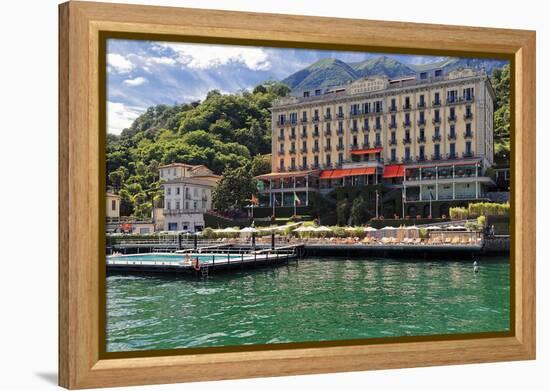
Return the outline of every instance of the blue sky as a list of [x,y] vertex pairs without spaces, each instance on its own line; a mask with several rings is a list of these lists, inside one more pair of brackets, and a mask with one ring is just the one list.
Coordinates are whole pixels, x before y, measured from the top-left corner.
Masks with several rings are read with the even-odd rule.
[[[271,79],[280,80],[322,58],[336,58],[346,62],[360,61],[381,55],[377,53],[368,53],[259,47],[248,47],[229,45],[217,45],[143,41],[120,40],[110,39],[107,46],[107,120],[108,133],[118,134],[148,107],[158,104],[172,104],[189,102],[203,99],[208,91],[217,89],[224,93],[231,93],[244,89],[250,89],[262,82]],[[407,64],[421,64],[439,61],[444,57],[405,55],[387,55]]]

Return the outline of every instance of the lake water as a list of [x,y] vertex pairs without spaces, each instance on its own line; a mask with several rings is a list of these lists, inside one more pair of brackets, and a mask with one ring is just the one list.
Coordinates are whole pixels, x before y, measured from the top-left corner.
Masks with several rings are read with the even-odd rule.
[[204,279],[178,276],[111,275],[107,276],[107,352],[124,351],[314,341],[497,331],[508,331],[510,324],[509,262],[505,257],[478,260],[479,272],[474,274],[471,262],[427,261],[410,262],[390,259],[359,259],[309,258],[287,266],[260,268],[210,276]]

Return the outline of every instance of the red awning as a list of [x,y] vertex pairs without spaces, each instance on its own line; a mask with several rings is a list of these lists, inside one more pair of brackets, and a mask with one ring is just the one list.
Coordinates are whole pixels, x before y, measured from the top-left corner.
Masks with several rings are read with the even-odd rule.
[[354,155],[365,155],[378,153],[382,151],[384,149],[381,147],[377,147],[379,148],[361,149],[351,151],[351,154]]
[[397,165],[386,165],[384,168],[383,178],[387,178],[402,177],[404,176],[404,165],[400,164],[395,164]]
[[367,175],[371,175],[375,173],[375,167],[368,167],[366,168],[340,169],[328,170],[323,170],[320,175],[320,179],[339,179],[345,177],[352,176]]

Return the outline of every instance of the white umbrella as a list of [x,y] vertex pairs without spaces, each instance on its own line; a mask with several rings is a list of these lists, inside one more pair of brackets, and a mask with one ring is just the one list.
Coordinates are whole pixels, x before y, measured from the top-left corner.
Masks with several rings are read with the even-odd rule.
[[411,226],[405,227],[405,229],[410,230],[416,230],[420,229],[416,226],[415,225]]
[[429,230],[441,230],[442,228],[438,226],[430,226],[425,229]]
[[394,230],[397,228],[389,226],[386,226],[381,229],[382,230]]
[[450,226],[446,228],[449,230],[463,230],[467,229],[463,226],[457,225],[455,226]]
[[230,227],[228,227],[224,229],[223,228],[222,232],[231,233],[235,233],[242,232],[238,229],[237,229]]
[[320,226],[314,229],[316,230],[314,231],[319,232],[331,232],[333,231],[329,228],[325,226]]
[[365,232],[374,232],[379,231],[376,228],[369,226],[365,228]]
[[247,227],[242,229],[239,231],[242,233],[256,233],[259,231],[255,228],[251,227]]

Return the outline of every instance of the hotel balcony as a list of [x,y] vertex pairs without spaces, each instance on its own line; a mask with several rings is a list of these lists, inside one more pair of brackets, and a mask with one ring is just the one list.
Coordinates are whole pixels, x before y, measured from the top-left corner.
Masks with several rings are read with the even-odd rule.
[[337,117],[338,119],[342,119],[344,118],[344,114],[343,112],[339,112],[338,114],[337,112]]
[[362,128],[362,130],[367,132],[370,131],[370,126],[368,125],[363,125]]
[[395,106],[390,106],[389,111],[391,113],[395,113],[397,111],[397,107]]
[[376,126],[374,127],[376,131],[380,131],[381,129],[381,124],[379,123],[374,125]]
[[473,116],[473,113],[471,112],[467,113],[465,113],[463,117],[464,117],[464,120],[472,120]]
[[338,144],[336,147],[337,151],[341,151],[344,150],[344,145],[342,144]]
[[318,138],[320,135],[319,131],[317,130],[318,131],[314,131],[312,135],[314,138]]
[[397,140],[395,139],[390,139],[388,143],[390,146],[394,146],[397,145]]
[[324,147],[324,151],[326,152],[330,152],[332,151],[332,147],[329,145],[328,145]]
[[375,141],[374,143],[374,147],[382,147],[382,145],[381,141]]
[[474,157],[474,152],[472,151],[468,152],[463,152],[462,154],[463,158],[470,158]]
[[420,143],[425,143],[426,141],[426,140],[425,136],[420,136],[417,138],[417,142]]
[[304,154],[305,153],[307,153],[307,148],[302,147],[300,150],[300,152]]
[[296,154],[296,149],[294,148],[292,148],[289,150],[289,154],[294,155]]
[[362,148],[365,149],[366,149],[370,148],[370,143],[368,142],[363,142],[362,144]]
[[441,101],[439,100],[435,100],[432,102],[432,106],[435,107],[440,107],[441,105]]
[[326,169],[328,169],[333,168],[333,164],[331,163],[326,163],[322,166]]
[[406,104],[402,106],[403,110],[407,111],[410,110],[411,110],[412,107],[409,103],[408,105]]
[[278,137],[278,141],[284,141],[285,139],[284,133],[283,135],[279,135]]
[[296,138],[296,133],[292,133],[289,135],[289,139],[291,140],[295,140]]
[[359,129],[357,126],[352,126],[350,130],[351,130],[352,133],[357,133]]
[[466,131],[463,133],[463,137],[466,138],[473,138],[473,132],[471,131]]
[[285,155],[285,151],[283,150],[278,150],[278,154],[279,156],[284,155]]
[[299,170],[303,171],[308,170],[308,166],[307,164],[305,165],[301,165],[299,166]]
[[332,118],[331,114],[326,114],[325,116],[324,114],[324,119],[327,120],[331,120]]
[[301,132],[300,135],[301,138],[307,138],[307,132]]
[[343,128],[339,128],[336,130],[336,134],[339,135],[343,135],[344,131],[344,130]]
[[449,133],[447,137],[449,141],[450,140],[456,140],[456,134],[454,131],[453,133]]
[[317,163],[315,163],[311,165],[311,169],[314,170],[320,169],[320,165]]
[[431,160],[441,160],[441,155],[439,154],[432,154],[431,156]]
[[425,102],[418,102],[417,104],[417,108],[420,109],[422,109],[426,107],[426,106]]
[[441,136],[440,134],[436,134],[432,136],[432,140],[433,142],[440,141],[441,141]]
[[320,120],[319,116],[313,116],[313,122],[319,122],[319,118]]
[[295,171],[297,170],[297,166],[296,165],[292,165],[289,167],[289,171]]
[[389,162],[392,163],[397,163],[397,161],[398,161],[396,157],[390,157]]
[[451,122],[456,122],[457,118],[456,115],[449,115],[448,117],[448,121]]
[[300,121],[302,123],[307,123],[307,117],[302,117]]
[[360,115],[361,115],[361,111],[358,111],[354,112],[350,112],[350,116],[352,117],[356,117]]
[[402,159],[402,163],[408,163],[412,162],[412,160],[410,156],[408,157],[403,157]]
[[424,119],[419,119],[417,122],[418,126],[421,127],[426,125],[426,120]]
[[434,118],[432,119],[432,123],[435,125],[439,125],[441,122],[441,118],[439,117]]
[[389,126],[390,129],[395,129],[397,128],[397,124],[395,123],[390,123]]
[[297,119],[291,119],[290,122],[291,125],[296,125],[297,123]]
[[403,123],[403,127],[407,128],[410,127],[411,127],[411,121],[404,121]]
[[402,140],[402,141],[404,145],[412,144],[411,143],[412,141],[410,137],[407,137]]
[[332,131],[330,130],[325,130],[324,133],[325,136],[330,137],[332,135]]
[[288,124],[288,121],[286,120],[282,120],[284,121],[277,121],[277,125],[279,126],[282,126]]
[[416,160],[420,162],[422,162],[426,160],[426,156],[424,155],[418,155],[420,156],[416,156]]
[[353,150],[358,150],[360,148],[359,144],[352,144],[351,143],[350,148],[353,152]]
[[453,160],[458,158],[458,155],[455,153],[448,153],[446,156],[447,159],[449,160]]
[[319,152],[319,148],[318,146],[314,146],[313,148],[312,146],[312,153],[317,153]]

